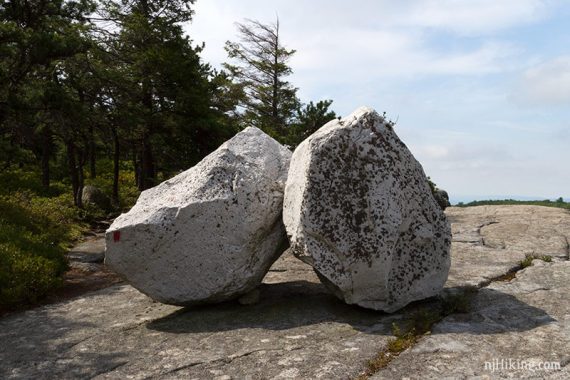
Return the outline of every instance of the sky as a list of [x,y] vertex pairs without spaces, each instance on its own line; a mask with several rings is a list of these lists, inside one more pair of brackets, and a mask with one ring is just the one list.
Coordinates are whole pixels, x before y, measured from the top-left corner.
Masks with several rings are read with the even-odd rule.
[[279,16],[282,40],[286,47],[297,51],[290,63],[294,73],[287,79],[300,89],[298,94],[303,102],[333,99],[332,109],[344,117],[360,106],[370,106],[396,122],[396,132],[423,166],[425,172],[456,201],[500,197],[555,199],[561,196],[570,201],[570,21],[570,0],[402,0],[398,1],[338,0],[285,1],[279,0],[197,0],[193,22],[184,28],[195,43],[205,43],[202,59],[217,68],[228,59],[223,47],[227,40],[237,40],[236,23],[248,18],[271,24]]

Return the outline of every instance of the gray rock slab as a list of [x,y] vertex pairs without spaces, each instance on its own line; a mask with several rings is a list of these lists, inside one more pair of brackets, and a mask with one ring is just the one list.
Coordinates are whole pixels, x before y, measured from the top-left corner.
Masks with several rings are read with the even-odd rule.
[[496,282],[478,292],[471,313],[451,315],[434,327],[430,336],[422,338],[418,344],[391,362],[389,366],[371,378],[375,380],[386,379],[496,379],[501,378],[524,379],[570,379],[570,304],[568,295],[570,291],[570,261],[546,263],[536,259],[531,266],[517,273],[517,277],[509,282]]
[[[256,305],[243,306],[236,302],[185,308],[155,302],[128,285],[117,286],[94,292],[66,302],[41,307],[0,319],[0,379],[50,379],[54,378],[137,379],[344,379],[356,377],[376,354],[386,348],[393,322],[398,323],[413,312],[414,303],[397,314],[391,315],[344,304],[326,291],[310,267],[287,253],[272,265],[260,288],[260,299]],[[411,350],[403,353],[375,377],[395,379],[464,378],[492,379],[503,377],[568,379],[568,360],[570,328],[569,293],[570,267],[559,239],[552,237],[549,251],[558,253],[558,257],[550,264],[535,259],[534,265],[522,271],[510,282],[494,282],[477,292],[473,313],[452,315],[434,327],[432,335],[424,338]],[[539,219],[544,236],[568,236],[569,212],[556,209],[536,208],[524,209],[513,206],[491,207],[486,212],[501,220],[507,232],[509,223]],[[530,375],[520,372],[484,372],[484,359],[508,357],[519,359],[559,360],[564,366],[561,371]],[[467,259],[477,252],[464,249],[467,243],[453,242],[451,287],[472,283],[473,271],[468,271]],[[449,208],[448,212],[458,238],[487,220],[482,210]],[[500,257],[507,250],[489,247],[490,251],[480,257],[478,271],[484,273],[474,282],[485,284],[487,277],[497,273],[495,256]],[[531,245],[531,235],[521,234],[512,244]],[[514,258],[505,260],[504,270],[516,262]],[[511,235],[501,231],[503,242]],[[465,267],[453,270],[462,262]]]
[[103,234],[99,234],[88,238],[84,241],[76,245],[68,252],[67,256],[69,260],[73,262],[88,263],[103,263],[105,256],[105,238]]
[[[430,336],[424,338],[412,349],[402,354],[385,369],[375,375],[372,379],[463,379],[530,378],[569,379],[570,375],[570,280],[569,242],[570,236],[570,212],[557,208],[530,206],[480,206],[465,208],[450,207],[446,212],[452,224],[453,237],[452,248],[452,264],[446,288],[460,287],[469,285],[483,287],[476,295],[471,312],[449,316],[434,327]],[[526,255],[541,256],[550,255],[553,261],[549,263],[539,259],[533,260],[532,265],[516,273],[516,277],[510,281],[492,281],[497,277],[517,268]],[[561,370],[530,370],[518,367],[537,365],[541,362],[560,363]]]
[[518,268],[520,263],[527,255],[540,256],[548,255],[555,259],[567,260],[569,255],[570,223],[570,212],[559,208],[534,206],[478,206],[465,208],[451,207],[445,211],[452,225],[452,263],[446,287],[469,286],[482,286],[496,278]]
[[116,286],[64,303],[40,308],[0,320],[0,339],[4,342],[0,351],[0,379],[56,378],[140,379],[147,378],[211,379],[220,378],[244,379],[291,378],[342,378],[350,375],[356,376],[366,358],[372,357],[389,339],[391,323],[400,318],[347,305],[328,293],[319,282],[309,266],[287,254],[276,263],[268,274],[266,283],[260,287],[260,300],[255,306],[243,306],[235,302],[189,308],[182,308],[154,302],[128,285]]

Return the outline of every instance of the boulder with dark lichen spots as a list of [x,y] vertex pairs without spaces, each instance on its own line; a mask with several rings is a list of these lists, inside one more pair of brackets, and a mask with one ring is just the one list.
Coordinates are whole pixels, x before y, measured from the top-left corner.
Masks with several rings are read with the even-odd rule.
[[450,265],[450,227],[445,215],[434,199],[422,167],[395,133],[392,125],[372,109],[361,108],[344,119],[331,121],[302,143],[293,154],[285,190],[284,209],[284,221],[294,254],[312,266],[330,290],[347,303],[389,312],[397,310],[411,302],[437,295],[441,290],[447,278]]

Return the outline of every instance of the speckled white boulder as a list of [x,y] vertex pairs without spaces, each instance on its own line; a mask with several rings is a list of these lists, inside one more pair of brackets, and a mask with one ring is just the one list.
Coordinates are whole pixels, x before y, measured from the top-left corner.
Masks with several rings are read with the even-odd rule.
[[222,301],[238,297],[254,289],[261,281],[271,265],[283,251],[286,239],[282,218],[283,193],[291,152],[259,129],[250,127],[239,133],[192,168],[142,193],[134,207],[127,213],[117,218],[106,233],[106,263],[136,288],[154,299],[164,303],[182,305]]
[[450,265],[450,227],[445,215],[432,196],[426,177],[421,166],[398,137],[389,123],[372,109],[363,107],[344,119],[331,121],[298,146],[292,157],[285,191],[284,208],[284,221],[294,255],[313,266],[327,287],[347,303],[383,311],[392,312],[413,301],[437,295],[441,290],[447,278]]

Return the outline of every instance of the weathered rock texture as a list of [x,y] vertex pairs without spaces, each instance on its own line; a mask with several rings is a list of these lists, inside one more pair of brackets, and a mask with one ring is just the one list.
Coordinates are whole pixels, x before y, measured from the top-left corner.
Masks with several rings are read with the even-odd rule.
[[[388,379],[570,379],[570,371],[570,260],[570,212],[555,208],[531,206],[479,206],[466,208],[448,208],[447,213],[452,223],[453,235],[452,264],[447,288],[474,286],[481,287],[469,312],[449,316],[433,327],[430,335],[423,337],[416,346],[402,354],[374,376],[373,380]],[[526,255],[545,258],[551,262],[535,259],[530,267],[517,272],[515,278],[504,280],[502,276],[519,267]]]
[[112,207],[109,197],[98,188],[94,186],[88,185],[83,187],[82,194],[82,203],[86,205],[91,204],[96,206],[105,211],[111,211]]
[[[387,343],[392,337],[392,322],[402,326],[404,321],[414,317],[419,309],[438,305],[435,301],[415,303],[394,314],[386,314],[347,305],[328,293],[319,282],[311,267],[286,253],[274,263],[260,287],[260,303],[245,307],[235,302],[186,308],[157,303],[126,284],[91,293],[75,299],[0,318],[0,379],[67,379],[71,378],[124,379],[354,379],[379,352],[387,349]],[[454,233],[449,287],[454,288],[474,283],[470,263],[477,263],[476,270],[482,274],[476,281],[483,286],[476,295],[472,311],[467,314],[454,314],[434,326],[432,334],[421,338],[415,347],[403,353],[377,374],[379,379],[462,379],[529,378],[570,379],[570,353],[568,349],[570,333],[570,269],[566,239],[570,239],[570,212],[558,209],[541,207],[490,206],[463,209],[453,207],[448,209]],[[482,245],[481,240],[493,236],[492,242],[504,242],[506,246],[554,256],[552,264],[534,260],[534,265],[518,273],[516,279],[506,282],[488,282],[487,277],[507,273],[509,268],[517,266],[520,258],[510,254],[500,244]],[[562,370],[542,371],[503,370],[495,373],[484,369],[485,361],[508,357],[523,360],[560,361]],[[496,222],[482,227],[482,235],[477,232],[477,227],[491,221]],[[486,251],[467,248],[481,245]]]
[[285,234],[281,216],[284,188],[291,152],[257,128],[248,128],[238,134],[192,168],[157,186],[142,193],[135,206],[127,213],[116,219],[106,234],[106,263],[135,287],[152,298],[164,303],[183,305],[227,300],[249,292],[259,284],[269,268],[284,250]]
[[449,197],[447,192],[444,190],[438,189],[437,188],[433,194],[433,195],[436,201],[440,207],[444,210],[451,205],[449,201]]
[[333,292],[347,303],[392,312],[415,300],[431,297],[440,292],[447,278],[450,264],[449,251],[451,240],[449,223],[432,195],[425,175],[421,166],[395,133],[390,123],[369,108],[361,108],[345,119],[328,123],[301,144],[293,154],[285,191],[284,220],[294,254],[311,265]]
[[564,259],[568,258],[570,233],[570,212],[552,207],[520,206],[512,207],[478,206],[465,208],[451,207],[445,211],[452,224],[453,241],[452,250],[452,263],[446,287],[475,286],[483,286],[502,276],[519,268],[520,262],[528,256],[549,256],[553,258]]

